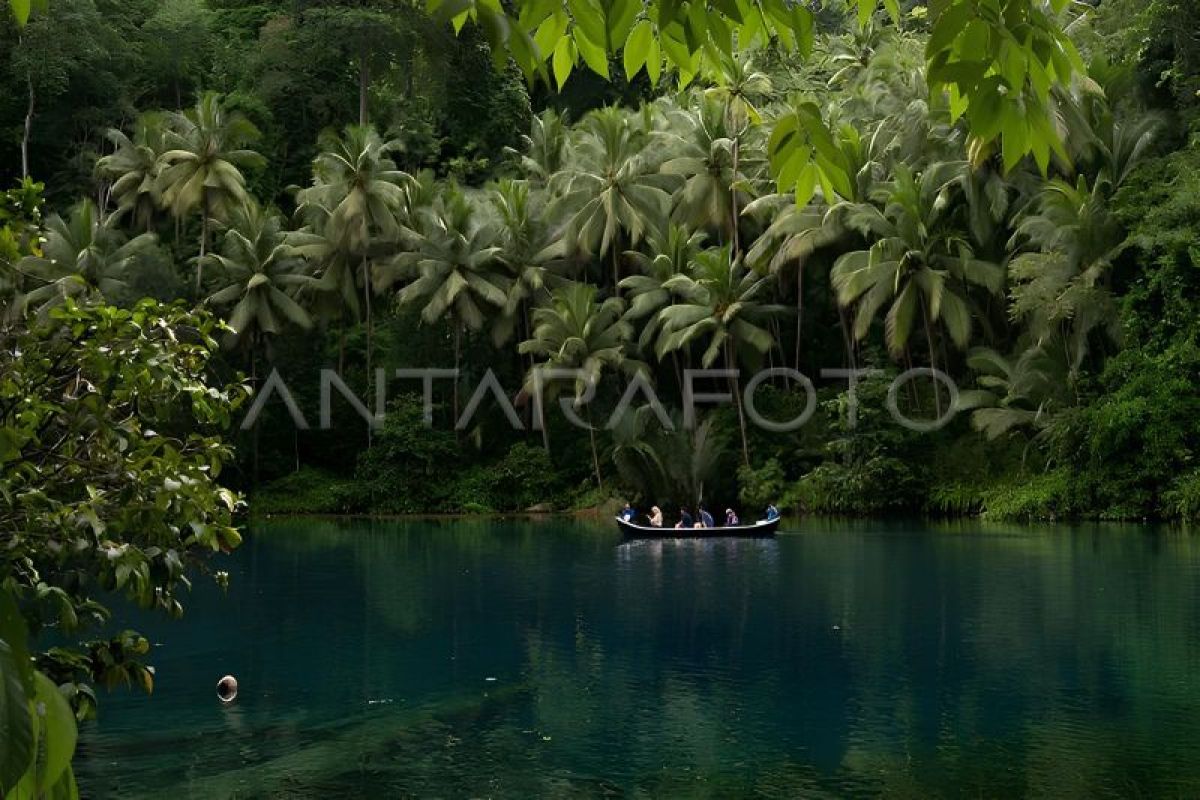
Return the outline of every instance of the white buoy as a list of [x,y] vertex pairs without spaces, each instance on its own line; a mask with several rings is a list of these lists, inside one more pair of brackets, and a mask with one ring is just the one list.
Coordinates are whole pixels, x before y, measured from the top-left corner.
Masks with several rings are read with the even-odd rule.
[[224,703],[232,702],[236,698],[238,690],[238,683],[235,677],[231,675],[226,675],[218,681],[217,688],[217,697]]

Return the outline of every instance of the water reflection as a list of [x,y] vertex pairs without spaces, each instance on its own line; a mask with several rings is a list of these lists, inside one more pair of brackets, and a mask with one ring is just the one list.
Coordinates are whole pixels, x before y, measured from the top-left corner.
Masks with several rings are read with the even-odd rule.
[[[1200,547],[1193,536],[1134,527],[1031,528],[969,524],[926,526],[811,521],[776,539],[674,539],[622,542],[605,524],[441,520],[424,522],[285,522],[256,529],[230,564],[234,584],[227,598],[199,588],[186,627],[148,622],[160,675],[155,697],[109,697],[99,724],[84,731],[80,774],[95,796],[319,796],[440,795],[545,796],[1030,796],[1087,797],[1200,793],[1191,745],[1200,733]],[[212,684],[225,671],[239,676],[238,704],[222,710],[212,696]]]

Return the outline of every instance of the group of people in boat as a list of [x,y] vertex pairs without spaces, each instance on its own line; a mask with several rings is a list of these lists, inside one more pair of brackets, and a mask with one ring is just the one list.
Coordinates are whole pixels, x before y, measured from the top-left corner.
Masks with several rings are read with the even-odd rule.
[[[694,517],[686,507],[680,507],[678,520],[673,527],[677,529],[735,527],[742,524],[738,515],[732,508],[726,508],[723,525],[718,526],[705,505],[700,504]],[[664,516],[662,510],[655,504],[646,516],[651,527],[664,528]],[[638,523],[639,512],[630,503],[626,503],[620,514],[620,518],[627,522]],[[765,513],[765,521],[772,521],[779,518],[780,514],[777,508],[772,504],[768,504]]]

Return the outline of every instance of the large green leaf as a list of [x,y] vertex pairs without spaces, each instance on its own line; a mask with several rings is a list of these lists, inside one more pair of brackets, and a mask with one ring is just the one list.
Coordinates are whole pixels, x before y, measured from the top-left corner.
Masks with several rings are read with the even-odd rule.
[[34,674],[36,708],[41,716],[41,728],[43,737],[40,750],[38,783],[42,790],[47,791],[58,784],[69,767],[76,747],[77,731],[74,714],[58,687],[42,672],[38,671]]
[[28,19],[31,9],[31,0],[9,0],[13,12],[19,27],[24,26]]
[[32,720],[30,716],[28,698],[20,677],[22,670],[29,671],[28,663],[22,664],[6,641],[0,640],[0,796],[5,796],[21,779],[32,764],[34,747]]

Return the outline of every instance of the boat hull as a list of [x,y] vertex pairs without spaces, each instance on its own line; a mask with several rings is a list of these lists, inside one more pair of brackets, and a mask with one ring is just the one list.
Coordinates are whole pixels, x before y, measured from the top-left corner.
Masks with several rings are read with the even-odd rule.
[[641,525],[629,522],[617,517],[616,522],[621,533],[628,538],[690,538],[703,537],[707,538],[726,537],[773,537],[778,529],[780,520],[763,521],[747,525],[714,527],[710,528],[694,528],[654,527]]

